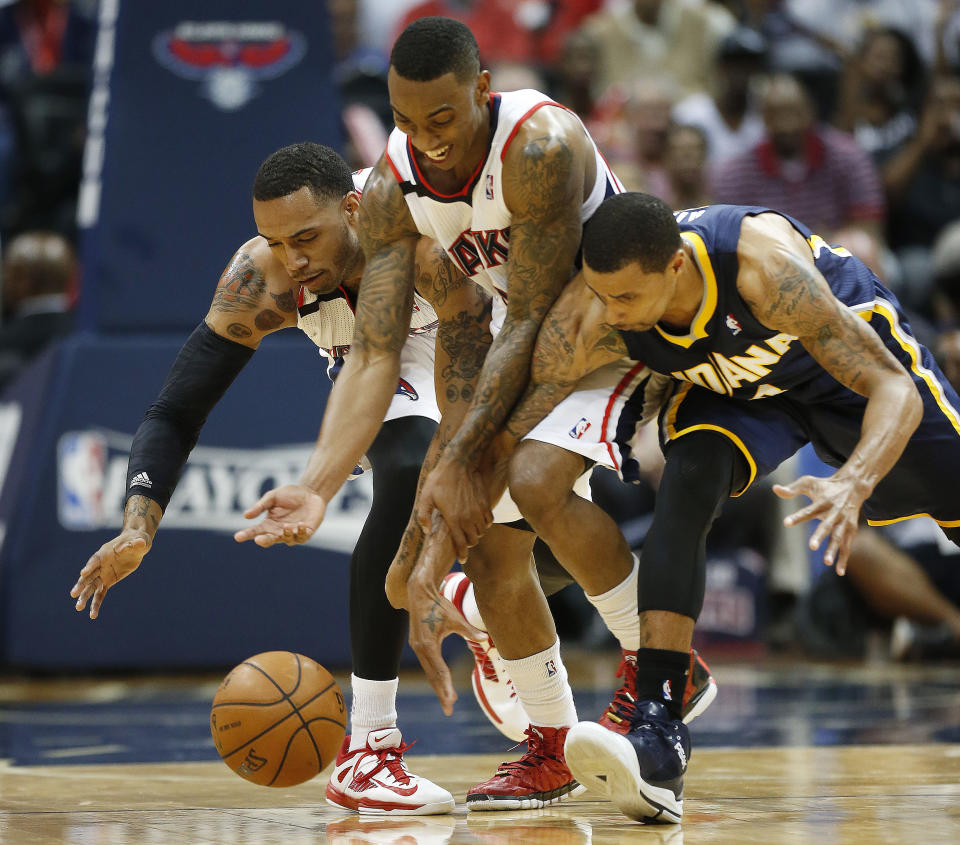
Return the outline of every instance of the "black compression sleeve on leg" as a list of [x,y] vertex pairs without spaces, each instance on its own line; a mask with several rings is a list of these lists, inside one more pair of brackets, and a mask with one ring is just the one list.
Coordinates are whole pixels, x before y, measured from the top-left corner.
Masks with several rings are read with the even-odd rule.
[[157,398],[149,408],[135,435],[130,452],[127,477],[127,498],[133,495],[144,495],[155,501],[165,510],[188,457],[210,412],[251,357],[254,350],[219,336],[202,321],[182,347]]
[[639,608],[640,612],[654,610],[671,611],[696,620],[702,608],[705,585],[705,540],[710,527],[730,493],[743,487],[749,477],[745,458],[732,442],[722,435],[708,431],[698,431],[682,436],[668,445],[664,472],[657,494],[653,523],[645,540],[640,560],[638,584]]
[[398,548],[412,510],[421,466],[436,427],[434,420],[423,417],[403,417],[384,424],[367,454],[373,473],[373,503],[351,558],[350,583],[350,625],[354,675],[369,680],[390,680],[397,677],[401,655],[407,634],[407,612],[392,608],[385,595],[386,574]]

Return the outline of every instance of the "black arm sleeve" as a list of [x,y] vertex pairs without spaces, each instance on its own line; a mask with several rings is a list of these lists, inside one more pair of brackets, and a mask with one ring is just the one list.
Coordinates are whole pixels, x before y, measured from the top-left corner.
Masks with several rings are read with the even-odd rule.
[[127,499],[133,495],[143,495],[155,501],[165,510],[188,457],[210,412],[253,354],[253,349],[223,338],[201,322],[182,347],[157,398],[149,408],[135,435],[130,452],[127,476]]

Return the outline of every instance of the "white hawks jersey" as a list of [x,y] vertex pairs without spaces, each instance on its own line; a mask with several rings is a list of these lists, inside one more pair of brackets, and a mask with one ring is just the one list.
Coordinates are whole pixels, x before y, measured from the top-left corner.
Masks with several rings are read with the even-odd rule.
[[[499,328],[508,291],[506,264],[508,255],[511,214],[504,201],[502,183],[503,160],[510,145],[525,120],[543,107],[566,108],[536,90],[526,89],[512,92],[490,94],[491,138],[487,153],[469,181],[460,191],[450,195],[442,194],[431,187],[417,165],[412,146],[404,133],[395,128],[389,138],[386,153],[387,160],[403,192],[408,207],[419,232],[441,243],[461,271],[471,277],[494,297],[494,325]],[[596,177],[593,187],[582,206],[581,221],[588,220],[605,197],[625,190],[591,140],[596,160]]]
[[[354,305],[348,293],[341,287],[327,294],[315,294],[301,286],[298,301],[298,326],[319,348],[322,354],[330,360],[328,371],[333,379],[339,370],[344,355],[349,351],[354,329]],[[438,322],[437,315],[429,302],[415,292],[409,333],[410,337],[428,334],[434,337]],[[367,168],[353,173],[356,192],[361,193],[372,168]]]

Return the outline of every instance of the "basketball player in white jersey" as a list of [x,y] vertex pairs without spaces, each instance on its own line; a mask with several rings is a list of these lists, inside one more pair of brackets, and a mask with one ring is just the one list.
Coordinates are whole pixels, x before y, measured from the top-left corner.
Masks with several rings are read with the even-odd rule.
[[[427,18],[411,24],[394,45],[388,82],[397,128],[368,182],[360,211],[360,234],[367,262],[359,301],[353,350],[329,401],[319,439],[299,491],[271,491],[247,513],[269,515],[251,534],[262,544],[304,541],[322,520],[324,509],[364,445],[359,435],[349,449],[340,433],[361,408],[371,418],[382,416],[402,337],[400,320],[412,296],[416,245],[423,234],[441,243],[461,270],[494,296],[493,340],[478,385],[460,426],[442,424],[434,443],[443,453],[429,455],[424,470],[433,469],[422,491],[422,522],[429,525],[435,508],[450,528],[461,560],[472,545],[467,566],[481,612],[529,718],[528,753],[467,794],[469,809],[517,809],[552,804],[578,787],[563,759],[563,737],[577,718],[552,619],[529,561],[535,535],[513,524],[521,515],[512,502],[495,514],[475,467],[527,383],[532,346],[544,315],[570,278],[579,246],[581,224],[607,195],[621,190],[577,116],[533,90],[494,95],[480,66],[475,41],[466,26],[446,18]],[[588,507],[586,475],[596,461],[611,465],[605,421],[642,384],[642,368],[616,364],[596,374],[529,435],[538,449],[522,451],[529,461],[524,498],[545,502],[536,529],[593,602],[624,650],[623,669],[628,683],[639,638],[636,595],[637,564],[620,566],[630,553],[614,522],[601,513],[603,530],[625,553],[598,561],[592,552],[597,538],[577,533],[579,508]],[[438,648],[438,635],[458,629],[457,610],[439,591],[443,574],[417,558],[423,527],[412,521],[392,571],[392,597],[411,611],[411,641],[447,713],[456,697]],[[618,724],[618,698],[604,719],[611,728]],[[454,359],[476,361],[477,348],[462,348]],[[479,541],[494,516],[498,523]]]
[[[239,247],[219,280],[209,312],[183,347],[158,397],[150,408],[132,443],[122,532],[90,557],[71,593],[79,611],[90,601],[90,618],[96,618],[107,590],[137,569],[150,548],[165,509],[205,419],[267,333],[299,326],[328,358],[332,378],[345,361],[353,333],[353,308],[365,262],[356,234],[359,201],[367,171],[351,175],[346,163],[330,148],[308,143],[282,148],[263,162],[254,183],[254,214],[259,234]],[[406,636],[406,614],[390,607],[383,592],[384,576],[399,542],[413,503],[420,466],[440,417],[434,390],[434,347],[441,315],[440,335],[447,345],[487,344],[488,302],[476,286],[455,272],[443,251],[425,239],[417,244],[418,290],[408,308],[399,371],[387,410],[375,420],[356,418],[349,424],[371,431],[371,444],[366,453],[374,472],[373,504],[351,559],[350,616],[353,660],[351,730],[338,756],[326,795],[334,805],[363,813],[427,814],[451,812],[455,804],[449,792],[406,769],[396,710],[398,664]],[[475,377],[467,367],[451,367],[443,350],[438,352],[444,388],[459,394]],[[438,304],[436,314],[424,295]]]

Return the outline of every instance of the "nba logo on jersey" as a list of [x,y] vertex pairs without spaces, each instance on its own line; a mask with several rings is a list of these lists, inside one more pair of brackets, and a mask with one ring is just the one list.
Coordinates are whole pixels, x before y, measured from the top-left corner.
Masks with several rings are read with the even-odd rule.
[[733,335],[738,335],[742,331],[742,327],[731,312],[726,318],[726,325]]
[[547,671],[547,678],[555,676],[557,672],[554,660],[548,660],[545,664]]
[[569,432],[569,436],[575,439],[580,439],[583,435],[590,427],[591,423],[584,417],[579,420],[576,424]]
[[67,432],[61,438],[58,445],[58,461],[59,469],[58,500],[60,521],[65,527],[82,530],[100,526],[104,519],[104,503],[103,490],[106,471],[108,446],[104,437],[94,432]]
[[398,385],[396,390],[396,394],[405,396],[412,401],[418,400],[419,396],[417,392],[409,382],[402,378],[398,379]]
[[485,196],[487,200],[494,200],[494,178],[492,173],[488,173],[486,177],[485,186]]

